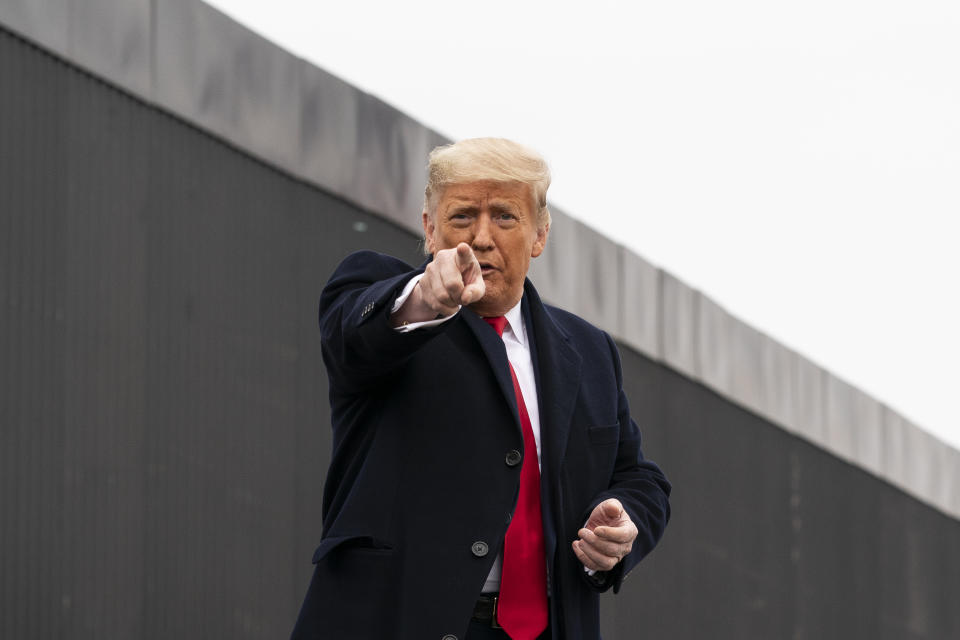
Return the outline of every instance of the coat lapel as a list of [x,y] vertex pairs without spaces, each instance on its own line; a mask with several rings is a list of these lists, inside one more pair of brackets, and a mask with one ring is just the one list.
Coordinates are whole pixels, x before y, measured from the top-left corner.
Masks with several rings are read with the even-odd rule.
[[[555,474],[565,453],[573,410],[579,388],[582,360],[580,355],[570,344],[568,337],[554,322],[547,312],[532,284],[528,280],[525,287],[524,306],[524,317],[527,324],[538,395],[541,429],[541,465]],[[510,407],[517,428],[522,434],[508,360],[503,342],[484,320],[467,307],[460,311],[464,321],[476,337],[488,360],[501,390]]]
[[531,283],[527,280],[524,298],[528,321],[532,326],[532,353],[537,385],[541,428],[541,462],[545,474],[553,475],[557,473],[566,450],[573,412],[579,390],[582,364],[582,358],[571,345],[568,337],[555,323],[548,313]]
[[491,365],[492,370],[499,386],[511,410],[515,426],[522,439],[522,432],[513,384],[510,374],[510,367],[503,341],[497,334],[479,315],[467,308],[462,308],[460,313],[464,321],[474,334]]

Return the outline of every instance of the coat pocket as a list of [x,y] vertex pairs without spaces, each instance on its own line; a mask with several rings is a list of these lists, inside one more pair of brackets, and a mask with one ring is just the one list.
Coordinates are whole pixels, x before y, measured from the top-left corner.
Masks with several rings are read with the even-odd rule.
[[591,444],[599,445],[616,443],[619,439],[619,422],[611,425],[604,425],[588,427],[587,432],[588,438]]
[[314,555],[314,573],[292,638],[298,640],[314,640],[321,638],[375,639],[396,637],[401,624],[397,614],[398,594],[405,592],[399,576],[400,551],[389,544],[370,536],[332,536],[323,540]]
[[355,536],[332,536],[324,539],[314,552],[312,562],[316,564],[335,549],[358,551],[362,552],[392,554],[395,549],[389,542],[370,536],[353,535]]

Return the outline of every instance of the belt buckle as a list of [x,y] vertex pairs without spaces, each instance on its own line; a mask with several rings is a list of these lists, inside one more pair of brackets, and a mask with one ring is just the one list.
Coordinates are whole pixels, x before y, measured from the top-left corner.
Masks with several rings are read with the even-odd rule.
[[498,609],[499,595],[493,595],[493,613],[491,619],[491,629],[502,629],[498,622]]

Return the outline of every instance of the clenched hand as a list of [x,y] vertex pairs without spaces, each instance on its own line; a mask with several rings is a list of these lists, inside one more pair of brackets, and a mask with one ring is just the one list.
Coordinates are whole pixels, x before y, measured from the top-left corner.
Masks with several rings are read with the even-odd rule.
[[607,571],[613,569],[632,549],[632,544],[638,534],[638,529],[617,499],[611,498],[602,502],[594,508],[586,524],[578,533],[579,539],[572,543],[574,553],[584,566],[594,571]]

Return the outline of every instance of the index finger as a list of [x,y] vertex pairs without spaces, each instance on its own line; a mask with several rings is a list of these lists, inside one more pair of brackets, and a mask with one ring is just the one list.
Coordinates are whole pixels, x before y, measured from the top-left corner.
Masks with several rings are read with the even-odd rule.
[[461,271],[475,264],[479,264],[472,249],[467,243],[462,242],[456,246],[456,262]]

